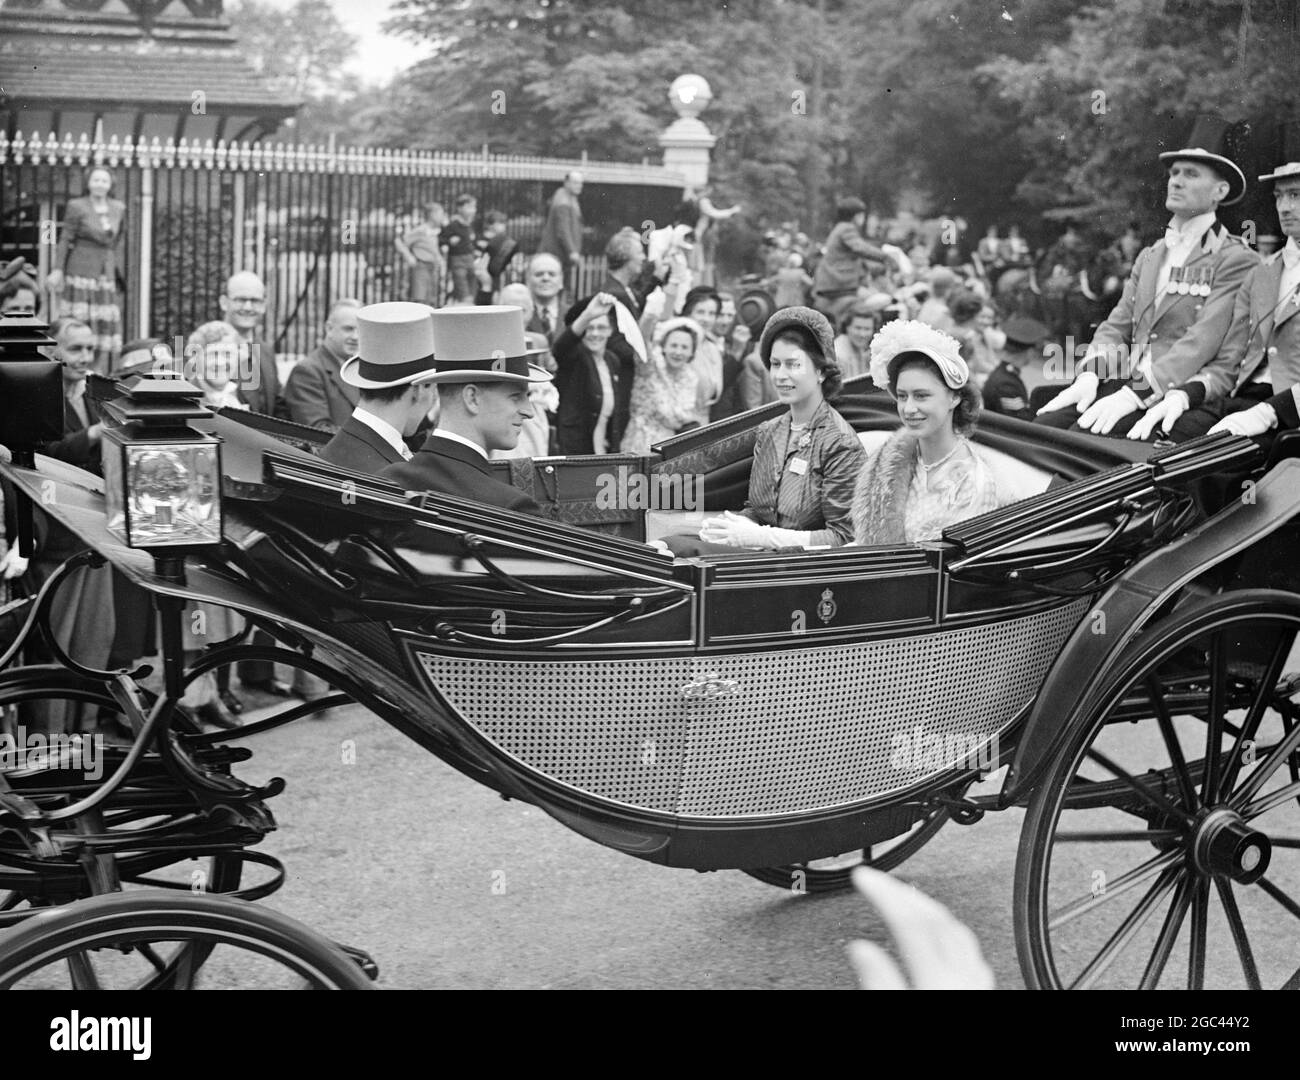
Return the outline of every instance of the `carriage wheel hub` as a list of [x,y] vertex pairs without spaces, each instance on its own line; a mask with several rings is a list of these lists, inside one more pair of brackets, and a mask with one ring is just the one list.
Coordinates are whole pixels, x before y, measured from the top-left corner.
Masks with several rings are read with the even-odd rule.
[[1266,873],[1271,857],[1271,845],[1266,835],[1252,828],[1234,811],[1225,807],[1218,807],[1204,814],[1197,823],[1192,837],[1191,852],[1195,866],[1204,873],[1216,876],[1226,876],[1242,884],[1252,884]]

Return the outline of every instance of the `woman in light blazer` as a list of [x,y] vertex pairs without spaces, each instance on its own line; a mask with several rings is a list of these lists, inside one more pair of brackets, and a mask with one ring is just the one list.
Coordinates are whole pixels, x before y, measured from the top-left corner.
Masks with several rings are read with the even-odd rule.
[[122,346],[122,292],[124,288],[122,257],[125,226],[125,203],[109,196],[113,186],[113,174],[105,167],[95,166],[86,173],[87,195],[70,200],[64,212],[53,268],[47,278],[47,286],[61,297],[59,314],[84,321],[93,331],[95,347],[94,371],[106,375]]

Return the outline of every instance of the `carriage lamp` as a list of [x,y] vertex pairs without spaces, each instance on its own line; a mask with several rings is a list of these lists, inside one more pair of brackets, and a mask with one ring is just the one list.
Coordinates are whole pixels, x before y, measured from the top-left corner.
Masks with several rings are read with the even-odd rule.
[[181,378],[144,378],[121,396],[105,404],[104,411],[118,426],[105,428],[102,441],[102,457],[107,513],[107,529],[130,547],[152,551],[159,557],[183,554],[176,550],[220,543],[222,539],[220,439],[189,428],[189,422],[214,415],[200,403],[202,391]]

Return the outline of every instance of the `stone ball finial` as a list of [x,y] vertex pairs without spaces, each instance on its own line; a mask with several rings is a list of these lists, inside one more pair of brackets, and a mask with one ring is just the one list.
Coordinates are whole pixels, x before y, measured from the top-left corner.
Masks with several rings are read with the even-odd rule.
[[694,119],[706,108],[713,96],[709,83],[702,76],[695,74],[684,74],[677,77],[672,83],[669,90],[670,102],[680,117]]

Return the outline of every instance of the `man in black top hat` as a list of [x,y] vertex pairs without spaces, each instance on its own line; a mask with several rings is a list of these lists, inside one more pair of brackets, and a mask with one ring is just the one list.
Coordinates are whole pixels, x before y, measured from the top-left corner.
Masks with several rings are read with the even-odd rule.
[[1271,184],[1282,231],[1288,238],[1283,251],[1268,257],[1251,271],[1236,297],[1233,320],[1218,357],[1190,381],[1170,392],[1145,420],[1142,431],[1136,424],[1131,436],[1146,437],[1159,421],[1162,431],[1178,443],[1211,430],[1227,430],[1238,434],[1261,435],[1280,421],[1283,427],[1296,426],[1285,421],[1288,413],[1295,415],[1294,389],[1300,384],[1300,209],[1300,162],[1291,162],[1258,179]]

